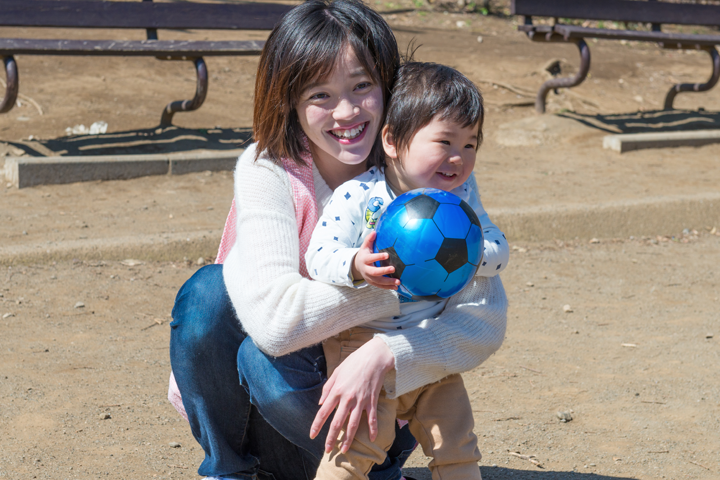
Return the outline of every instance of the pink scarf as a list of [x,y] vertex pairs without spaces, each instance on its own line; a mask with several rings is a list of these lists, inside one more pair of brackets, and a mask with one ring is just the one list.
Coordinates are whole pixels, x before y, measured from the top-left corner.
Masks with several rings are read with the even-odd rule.
[[[310,279],[305,262],[305,256],[312,233],[318,221],[318,215],[312,167],[313,161],[311,154],[306,154],[301,157],[307,165],[302,166],[290,159],[282,158],[283,166],[289,177],[293,194],[299,238],[299,273],[306,278]],[[223,231],[215,264],[223,264],[236,240],[237,213],[234,198]],[[168,399],[182,417],[188,420],[179,389],[171,371],[169,383]]]

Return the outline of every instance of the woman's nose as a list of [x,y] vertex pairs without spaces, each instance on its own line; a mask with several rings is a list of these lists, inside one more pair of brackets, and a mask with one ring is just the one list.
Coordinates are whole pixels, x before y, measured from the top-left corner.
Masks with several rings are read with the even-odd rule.
[[344,98],[339,101],[333,112],[335,119],[345,119],[352,118],[360,113],[360,108],[348,99]]

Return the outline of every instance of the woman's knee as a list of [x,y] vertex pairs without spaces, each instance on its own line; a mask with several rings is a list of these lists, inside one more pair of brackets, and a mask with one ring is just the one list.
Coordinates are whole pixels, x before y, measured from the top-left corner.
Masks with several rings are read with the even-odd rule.
[[325,361],[321,346],[310,347],[281,357],[273,357],[266,354],[259,349],[250,338],[246,338],[238,349],[237,364],[241,382],[249,391],[253,403],[266,408],[286,408],[290,410],[303,410],[310,404],[316,410],[322,387],[326,379],[325,372]]
[[209,265],[200,269],[189,279],[185,283],[178,292],[172,312],[173,319],[171,326],[176,337],[190,348],[204,348],[216,345],[218,340],[230,334],[234,336],[239,334],[241,330],[225,287],[222,272],[222,265]]

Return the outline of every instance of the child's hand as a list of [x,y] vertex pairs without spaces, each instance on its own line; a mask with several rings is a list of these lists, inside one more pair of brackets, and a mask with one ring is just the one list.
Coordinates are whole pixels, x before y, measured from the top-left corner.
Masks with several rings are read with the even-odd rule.
[[367,236],[354,258],[352,268],[352,275],[355,280],[363,279],[369,284],[379,288],[391,290],[396,290],[401,283],[399,279],[384,276],[392,273],[396,270],[393,266],[381,267],[376,267],[373,262],[387,260],[390,256],[386,253],[373,253],[373,244],[377,233],[373,231],[370,235]]

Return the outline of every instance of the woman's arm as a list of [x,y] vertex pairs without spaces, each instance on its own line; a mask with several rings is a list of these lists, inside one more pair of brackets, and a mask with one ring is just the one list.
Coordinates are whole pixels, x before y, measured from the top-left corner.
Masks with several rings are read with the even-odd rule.
[[446,376],[471,370],[481,364],[501,346],[505,335],[507,315],[507,298],[499,276],[487,278],[476,275],[468,286],[450,299],[443,313],[437,318],[425,320],[418,326],[400,331],[377,334],[389,346],[395,358],[395,371],[390,371],[385,380],[385,390],[391,398],[398,396],[420,387],[440,380]]
[[312,425],[311,438],[316,435],[331,413],[336,411],[326,440],[326,451],[329,451],[347,419],[347,431],[341,447],[346,452],[361,421],[361,414],[366,410],[372,441],[377,431],[377,398],[383,384],[389,398],[393,398],[456,373],[468,371],[479,365],[499,348],[504,338],[506,324],[507,300],[499,276],[487,277],[475,276],[469,286],[451,298],[440,317],[424,321],[418,326],[399,331],[380,334],[354,352],[336,369],[323,388],[321,406]]
[[225,262],[223,272],[226,286],[233,305],[244,328],[260,349],[273,356],[280,356],[320,342],[347,329],[377,318],[399,314],[398,299],[392,292],[371,288],[353,289],[328,285],[303,278],[299,273],[299,248],[298,231],[292,195],[287,175],[283,169],[262,157],[254,162],[254,148],[250,148],[240,157],[235,173],[235,198],[237,206],[237,240]]

